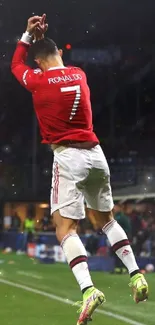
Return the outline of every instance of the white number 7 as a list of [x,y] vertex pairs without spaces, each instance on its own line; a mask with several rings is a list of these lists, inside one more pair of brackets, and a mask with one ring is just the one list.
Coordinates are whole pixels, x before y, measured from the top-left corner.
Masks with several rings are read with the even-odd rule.
[[80,85],[76,85],[76,86],[65,87],[61,88],[61,92],[76,92],[75,98],[71,112],[69,119],[70,120],[74,119],[73,118],[76,114],[78,108],[79,102],[80,104],[81,93],[81,89]]

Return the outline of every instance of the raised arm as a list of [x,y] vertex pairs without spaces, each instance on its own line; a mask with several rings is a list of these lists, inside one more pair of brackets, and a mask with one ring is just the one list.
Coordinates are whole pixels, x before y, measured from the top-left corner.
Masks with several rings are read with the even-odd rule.
[[14,75],[19,82],[28,90],[32,92],[35,90],[35,87],[38,81],[38,70],[35,70],[31,69],[27,64],[26,66],[26,61],[31,42],[36,29],[36,28],[40,26],[40,22],[42,22],[42,17],[38,16],[34,16],[34,17],[29,18],[26,32],[24,33],[20,41],[18,42],[17,47],[13,56],[11,67],[11,70]]

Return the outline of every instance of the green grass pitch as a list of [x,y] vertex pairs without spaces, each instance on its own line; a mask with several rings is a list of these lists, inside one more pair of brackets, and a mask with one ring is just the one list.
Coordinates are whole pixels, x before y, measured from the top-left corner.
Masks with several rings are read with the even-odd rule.
[[[7,255],[1,254],[0,259],[4,261],[0,266],[0,319],[2,325],[76,325],[77,320],[76,307],[56,300],[50,294],[63,298],[67,302],[69,300],[76,301],[81,299],[81,294],[77,284],[72,274],[67,265],[58,264],[52,265],[45,265],[41,264],[36,261],[25,256]],[[95,313],[92,324],[97,325],[125,325],[129,324],[134,325],[155,325],[155,274],[151,274],[147,276],[150,288],[150,297],[148,301],[137,305],[133,302],[130,290],[128,286],[129,277],[122,275],[113,275],[101,272],[93,272],[92,277],[97,288],[103,290],[106,296],[107,301],[100,309],[110,314]],[[31,289],[39,290],[39,293],[27,291],[22,288],[18,288],[5,283],[4,282],[9,281],[16,284],[28,287]],[[125,316],[125,320],[117,319],[121,316]]]

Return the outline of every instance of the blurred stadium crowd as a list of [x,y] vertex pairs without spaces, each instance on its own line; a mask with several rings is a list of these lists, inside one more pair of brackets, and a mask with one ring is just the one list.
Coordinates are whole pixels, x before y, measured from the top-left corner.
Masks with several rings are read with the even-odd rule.
[[[117,221],[123,228],[127,234],[130,240],[136,256],[147,257],[155,257],[155,205],[153,202],[137,203],[132,202],[120,203],[116,202],[114,209],[115,218]],[[8,232],[13,232],[17,233],[24,232],[28,234],[28,243],[34,242],[38,233],[50,234],[54,233],[55,229],[52,218],[49,213],[49,209],[45,209],[43,217],[39,220],[34,216],[30,213],[24,221],[16,212],[10,217],[10,225],[6,227],[6,217],[8,222],[8,216],[3,218],[3,231]],[[87,250],[90,255],[107,256],[111,253],[109,245],[105,236],[101,236],[99,231],[93,230],[96,229],[92,211],[86,209],[86,219],[81,221],[79,224],[78,229],[80,235],[85,236]]]

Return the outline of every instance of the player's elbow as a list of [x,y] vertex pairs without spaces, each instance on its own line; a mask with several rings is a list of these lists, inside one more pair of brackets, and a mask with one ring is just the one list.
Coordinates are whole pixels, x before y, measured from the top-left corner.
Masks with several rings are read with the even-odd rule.
[[18,64],[13,60],[12,60],[11,64],[11,68],[10,66],[12,74],[17,78],[19,73],[20,68],[19,64]]
[[11,72],[14,74],[15,73],[16,65],[14,61],[15,60],[12,60],[11,65]]
[[16,56],[16,52],[13,56],[11,63],[11,71],[15,76],[16,70],[18,70],[19,65],[19,61]]

